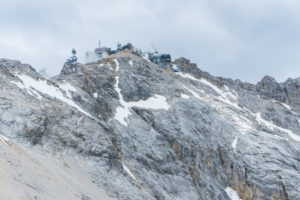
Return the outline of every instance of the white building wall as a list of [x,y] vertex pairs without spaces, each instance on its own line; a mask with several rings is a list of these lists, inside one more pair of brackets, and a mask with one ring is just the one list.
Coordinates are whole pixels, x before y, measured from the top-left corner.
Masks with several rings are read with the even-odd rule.
[[103,52],[102,55],[102,59],[108,57],[110,55],[106,52]]
[[85,62],[87,63],[96,62],[100,59],[99,58],[94,52],[90,51],[89,51],[87,52],[86,53]]

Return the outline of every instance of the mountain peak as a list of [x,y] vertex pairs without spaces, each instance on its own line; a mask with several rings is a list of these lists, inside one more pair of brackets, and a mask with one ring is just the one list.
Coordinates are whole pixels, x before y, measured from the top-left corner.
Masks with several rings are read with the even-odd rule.
[[[297,81],[288,81],[284,83],[277,83],[274,78],[266,76],[256,85],[214,76],[199,69],[197,65],[182,57],[171,62],[154,64],[149,59],[126,49],[98,61],[85,64],[77,63],[65,63],[60,74],[48,80],[37,73],[33,68],[16,61],[0,60],[1,71],[0,108],[0,148],[4,158],[13,163],[16,169],[9,171],[16,177],[15,182],[6,181],[9,190],[22,183],[32,187],[20,186],[20,192],[14,194],[15,198],[26,199],[26,194],[44,197],[46,191],[65,191],[60,188],[72,188],[54,197],[68,199],[110,199],[108,195],[116,199],[189,199],[228,199],[232,197],[243,199],[295,199],[300,195],[296,184],[300,178],[295,159],[300,151],[299,147],[300,137],[299,133],[300,127],[298,118],[300,110],[299,93]],[[30,169],[36,169],[36,165],[43,165],[40,179],[33,179]],[[47,183],[42,181],[51,175],[61,180],[56,186],[50,177]],[[17,154],[23,159],[24,154],[28,162],[18,162],[15,158]],[[18,169],[27,169],[20,178]],[[9,153],[14,158],[4,157],[5,153]],[[0,197],[7,195],[0,190]],[[50,189],[46,188],[47,184],[51,185]],[[76,179],[85,180],[79,183]]]

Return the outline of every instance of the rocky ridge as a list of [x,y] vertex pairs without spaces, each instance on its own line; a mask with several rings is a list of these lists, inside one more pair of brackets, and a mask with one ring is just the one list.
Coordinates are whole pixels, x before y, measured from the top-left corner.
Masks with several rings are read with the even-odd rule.
[[[1,137],[0,144],[3,154],[3,163],[12,163],[17,170],[24,166],[35,166],[31,163],[47,163],[47,173],[41,173],[41,178],[34,179],[13,169],[5,180],[15,177],[16,182],[7,181],[6,188],[12,189],[17,182],[21,199],[51,199],[46,188],[47,182],[42,178],[49,176],[48,171],[54,177],[76,177],[74,173],[80,171],[85,176],[91,176],[84,181],[92,186],[87,188],[73,181],[61,184],[71,190],[66,190],[67,199],[110,199],[184,199],[233,199],[237,197],[241,199],[299,199],[300,193],[300,162],[299,79],[290,79],[283,83],[277,83],[272,77],[265,77],[256,85],[214,76],[200,70],[197,65],[184,58],[179,58],[170,64],[156,65],[125,50],[96,63],[82,64],[65,64],[60,75],[49,79],[44,78],[30,66],[19,62],[4,59],[0,60],[0,133]],[[18,199],[18,195],[0,190],[0,199]],[[25,152],[30,161],[18,161],[20,152]],[[6,165],[0,164],[0,171],[9,169]],[[48,162],[36,155],[44,155]],[[178,73],[173,72],[173,68],[180,68]],[[14,160],[4,155],[13,155]],[[60,169],[61,173],[56,173],[54,169]],[[0,180],[5,176],[0,172]]]

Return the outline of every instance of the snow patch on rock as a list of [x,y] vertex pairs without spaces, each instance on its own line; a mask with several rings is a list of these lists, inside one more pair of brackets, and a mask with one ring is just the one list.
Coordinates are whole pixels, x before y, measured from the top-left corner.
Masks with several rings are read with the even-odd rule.
[[109,69],[112,70],[113,70],[110,63],[107,63]]
[[201,79],[200,82],[208,86],[218,93],[221,96],[215,97],[219,100],[239,110],[242,109],[237,105],[239,104],[235,103],[238,99],[234,94],[230,92],[229,88],[226,85],[225,90],[227,90],[228,91],[224,91],[218,88],[218,87],[204,79]]
[[199,81],[199,79],[197,79],[191,75],[189,74],[185,74],[181,72],[178,72],[177,74],[182,77],[185,78],[187,78],[194,81]]
[[291,107],[288,105],[284,103],[282,103],[280,104],[286,108],[286,109],[291,110]]
[[[42,100],[42,96],[40,94],[48,95],[50,98],[55,99],[62,101],[75,108],[79,111],[88,116],[92,117],[90,114],[85,111],[80,107],[72,100],[71,99],[71,95],[69,91],[76,92],[76,90],[73,86],[68,83],[65,82],[58,87],[52,86],[54,85],[49,85],[46,80],[36,80],[29,76],[23,74],[20,74],[16,75],[22,82],[23,83],[12,81],[11,82],[17,85],[20,89],[24,89],[28,91],[28,93],[35,97],[36,97],[40,100]],[[68,97],[67,99],[61,91],[61,89],[65,91],[66,91],[67,97]]]
[[133,66],[133,61],[131,60],[130,59],[129,64],[132,68]]
[[10,140],[4,136],[2,135],[0,135],[0,141],[5,144],[8,145],[10,144]]
[[233,149],[235,150],[237,145],[238,139],[238,137],[236,136],[232,144]]
[[294,140],[300,142],[300,136],[297,135],[291,131],[291,130],[280,127],[274,124],[273,123],[266,120],[261,117],[261,113],[259,112],[254,116],[256,116],[256,120],[257,120],[259,124],[262,124],[266,126],[272,130],[276,129],[286,133]]
[[193,90],[183,85],[183,87],[191,93],[194,97],[202,100],[202,98]]
[[248,134],[252,129],[253,124],[246,118],[241,115],[235,114],[237,113],[232,113],[231,115],[233,120],[233,124],[235,124],[238,130],[244,135]]
[[[211,88],[217,93],[220,95],[215,97],[215,98],[235,108],[240,110],[241,109],[236,102],[238,101],[238,97],[237,97],[236,93],[231,92],[229,88],[225,85],[225,87],[224,85],[225,91],[222,90],[216,86],[205,79],[198,79],[189,74],[183,74],[182,72],[178,72],[177,74],[184,78],[187,78],[191,80],[196,81],[207,86]],[[198,98],[197,95],[193,94],[194,96]],[[189,91],[191,92],[190,89]]]
[[[131,113],[130,108],[133,107],[138,107],[146,109],[161,109],[168,110],[170,107],[166,100],[166,97],[159,95],[155,95],[151,97],[146,100],[142,100],[134,102],[125,102],[121,93],[121,90],[118,85],[119,85],[119,76],[116,76],[116,80],[115,89],[118,93],[120,105],[116,110],[115,119],[124,125],[127,126],[127,122],[125,121]],[[116,58],[114,61],[116,64],[116,70],[118,73],[119,69],[119,64]]]
[[[178,70],[178,69],[177,65],[173,64],[172,67],[173,70]],[[180,76],[184,75],[182,74],[181,72]]]
[[96,98],[98,97],[98,93],[93,93],[93,97]]
[[185,99],[189,99],[189,96],[185,94],[181,94],[181,98]]
[[132,173],[124,163],[122,163],[123,168],[128,175],[131,176],[136,182],[136,179],[134,175]]
[[236,192],[237,191],[235,191],[230,187],[228,186],[225,190],[225,191],[230,198],[232,200],[241,200],[241,199]]
[[70,91],[75,93],[76,92],[76,88],[75,88],[69,83],[64,81],[63,83],[59,85],[61,89],[65,90],[68,98],[71,99],[72,99],[72,97]]

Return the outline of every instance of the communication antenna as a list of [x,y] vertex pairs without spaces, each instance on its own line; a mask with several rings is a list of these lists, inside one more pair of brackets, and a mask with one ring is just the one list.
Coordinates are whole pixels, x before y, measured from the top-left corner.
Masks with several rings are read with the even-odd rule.
[[117,48],[120,49],[122,45],[121,44],[119,41],[117,44]]
[[158,52],[153,43],[151,41],[151,44],[154,49],[156,54],[158,54]]

